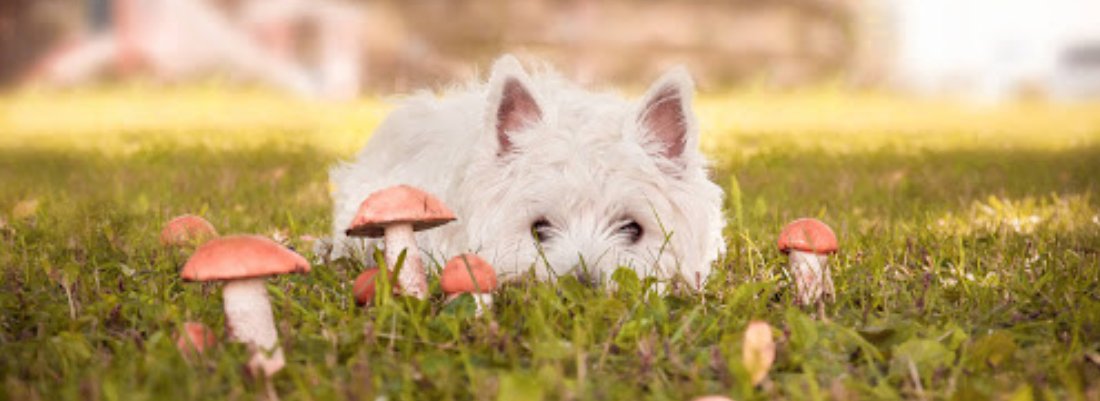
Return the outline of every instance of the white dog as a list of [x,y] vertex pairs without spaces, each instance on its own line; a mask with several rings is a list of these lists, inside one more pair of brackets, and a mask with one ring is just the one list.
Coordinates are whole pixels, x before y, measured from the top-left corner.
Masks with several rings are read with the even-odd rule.
[[458,221],[417,235],[418,244],[428,257],[438,261],[462,252],[475,252],[491,263],[504,280],[532,270],[542,279],[573,273],[588,279],[603,277],[621,265],[666,281],[680,275],[692,288],[702,284],[723,248],[722,190],[707,178],[706,161],[698,150],[698,126],[692,110],[693,83],[686,71],[678,67],[662,76],[638,102],[630,102],[616,95],[586,91],[549,73],[527,75],[515,58],[506,55],[494,63],[488,83],[478,83],[441,97],[421,93],[406,100],[384,121],[354,161],[337,166],[331,172],[334,191],[334,252],[340,256],[359,246],[369,249],[379,243],[348,238],[344,233],[362,201],[374,191],[397,184],[409,184],[434,194],[454,210]]

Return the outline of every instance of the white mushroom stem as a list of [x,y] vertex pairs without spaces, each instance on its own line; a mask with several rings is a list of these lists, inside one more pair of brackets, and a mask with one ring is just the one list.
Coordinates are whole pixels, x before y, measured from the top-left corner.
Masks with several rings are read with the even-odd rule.
[[428,294],[426,275],[421,261],[416,243],[414,231],[412,224],[395,224],[384,227],[385,261],[391,269],[396,267],[397,260],[402,251],[407,250],[405,259],[398,278],[399,285],[403,292],[419,299],[426,299]]
[[796,299],[799,304],[810,305],[814,304],[826,297],[835,298],[835,291],[827,264],[829,255],[791,250],[789,257],[790,271],[795,281],[796,293]]
[[256,347],[256,351],[247,365],[254,374],[262,372],[269,378],[286,364],[282,349],[278,345],[278,335],[273,319],[273,314],[265,285],[265,278],[253,278],[229,281],[223,289],[224,305],[230,339]]
[[277,347],[274,351],[270,353],[259,351],[254,353],[247,364],[248,369],[255,375],[262,373],[267,377],[271,377],[285,366],[285,357],[281,347]]
[[270,351],[278,344],[278,336],[273,321],[273,316],[265,284],[265,278],[252,278],[231,281],[226,284],[223,290],[224,306],[227,318],[230,338],[238,342],[253,344],[263,350]]

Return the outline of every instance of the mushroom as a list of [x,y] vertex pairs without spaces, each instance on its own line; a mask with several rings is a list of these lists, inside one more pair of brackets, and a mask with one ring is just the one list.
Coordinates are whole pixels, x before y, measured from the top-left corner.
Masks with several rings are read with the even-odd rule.
[[346,232],[347,236],[373,238],[384,237],[384,250],[385,260],[390,269],[395,268],[398,257],[402,252],[407,250],[403,266],[398,277],[399,286],[409,294],[420,299],[426,299],[428,292],[426,276],[416,244],[414,232],[433,228],[455,220],[455,216],[440,200],[425,192],[407,185],[399,185],[377,191],[368,196],[361,204],[357,213]]
[[[365,305],[371,302],[375,295],[378,283],[378,279],[374,278],[382,270],[376,267],[364,270],[355,280],[353,286],[353,291],[358,305]],[[392,283],[396,287],[396,283]]]
[[179,348],[179,353],[189,356],[206,352],[206,349],[218,344],[218,337],[214,335],[212,330],[204,324],[197,322],[185,322],[183,329],[176,338],[176,348]]
[[497,286],[497,279],[495,271],[489,264],[475,254],[467,253],[455,257],[449,260],[442,271],[440,280],[441,288],[447,296],[447,301],[449,302],[464,293],[470,293],[478,303],[476,314],[481,315],[483,307],[487,308],[492,306],[492,292]]
[[830,272],[827,263],[829,255],[838,249],[837,238],[831,229],[824,223],[819,220],[811,218],[802,218],[789,223],[781,232],[777,242],[779,250],[789,254],[789,264],[791,273],[795,281],[798,303],[805,305],[821,302],[824,298],[835,299],[835,292]]
[[185,357],[202,353],[208,348],[215,346],[217,342],[216,337],[212,330],[202,323],[189,321],[184,323],[182,329],[177,338],[177,347]]
[[269,377],[282,368],[284,362],[282,350],[278,345],[278,336],[273,320],[273,316],[265,284],[265,276],[290,273],[308,272],[311,266],[302,256],[262,236],[246,235],[235,235],[214,239],[199,247],[184,266],[181,277],[189,281],[226,281],[223,291],[227,327],[231,340],[254,346],[264,352],[257,352],[248,365],[253,372],[263,371]]
[[172,219],[165,225],[160,234],[159,239],[162,245],[177,247],[196,245],[218,236],[214,227],[206,220],[201,217],[189,214],[185,214]]
[[750,375],[753,385],[758,385],[766,378],[769,370],[775,359],[776,346],[772,336],[771,326],[762,321],[751,321],[745,332],[742,347],[742,363]]
[[[376,294],[379,284],[378,273],[382,272],[382,268],[372,267],[365,270],[357,276],[353,284],[353,293],[356,299],[357,305],[364,306],[371,302]],[[399,293],[400,287],[399,283],[395,283],[391,281],[392,293],[395,294]]]

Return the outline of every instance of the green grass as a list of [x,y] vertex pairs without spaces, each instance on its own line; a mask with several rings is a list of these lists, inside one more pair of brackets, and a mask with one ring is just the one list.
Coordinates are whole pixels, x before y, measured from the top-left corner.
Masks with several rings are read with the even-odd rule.
[[[616,273],[617,291],[593,289],[567,278],[555,284],[523,283],[501,289],[493,313],[475,318],[471,300],[444,307],[438,294],[426,302],[403,299],[366,310],[355,307],[350,284],[363,265],[353,262],[317,263],[309,275],[275,278],[268,284],[289,366],[272,383],[281,399],[576,399],[683,400],[715,392],[743,400],[802,399],[1100,399],[1100,125],[1100,106],[1023,104],[1003,108],[959,109],[950,104],[825,93],[777,95],[747,93],[705,97],[700,102],[707,151],[715,161],[714,179],[728,190],[729,248],[704,293],[666,296],[649,291],[650,282],[623,271]],[[197,360],[187,361],[175,350],[174,335],[185,320],[197,320],[224,331],[219,286],[181,282],[177,273],[187,254],[161,247],[155,238],[165,220],[182,213],[202,214],[224,233],[282,233],[300,250],[310,249],[301,236],[327,233],[330,220],[326,166],[354,152],[388,108],[377,100],[341,106],[303,103],[259,93],[228,94],[205,88],[152,91],[139,89],[7,94],[0,105],[0,398],[16,400],[258,399],[265,385],[244,375],[245,347],[224,343]],[[785,222],[801,216],[819,217],[835,228],[843,248],[833,260],[838,297],[824,321],[793,303],[773,239]],[[776,364],[763,385],[753,388],[740,361],[741,333],[753,318],[775,326],[779,348]]]

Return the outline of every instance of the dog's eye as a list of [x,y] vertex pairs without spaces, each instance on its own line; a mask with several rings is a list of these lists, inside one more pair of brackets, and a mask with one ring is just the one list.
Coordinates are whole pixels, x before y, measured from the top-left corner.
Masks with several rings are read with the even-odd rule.
[[544,218],[539,218],[533,222],[530,228],[532,235],[535,240],[540,242],[548,240],[552,235],[553,226]]
[[644,231],[641,225],[635,221],[631,220],[627,220],[617,229],[618,233],[628,238],[632,244],[638,242],[641,238],[644,232]]

